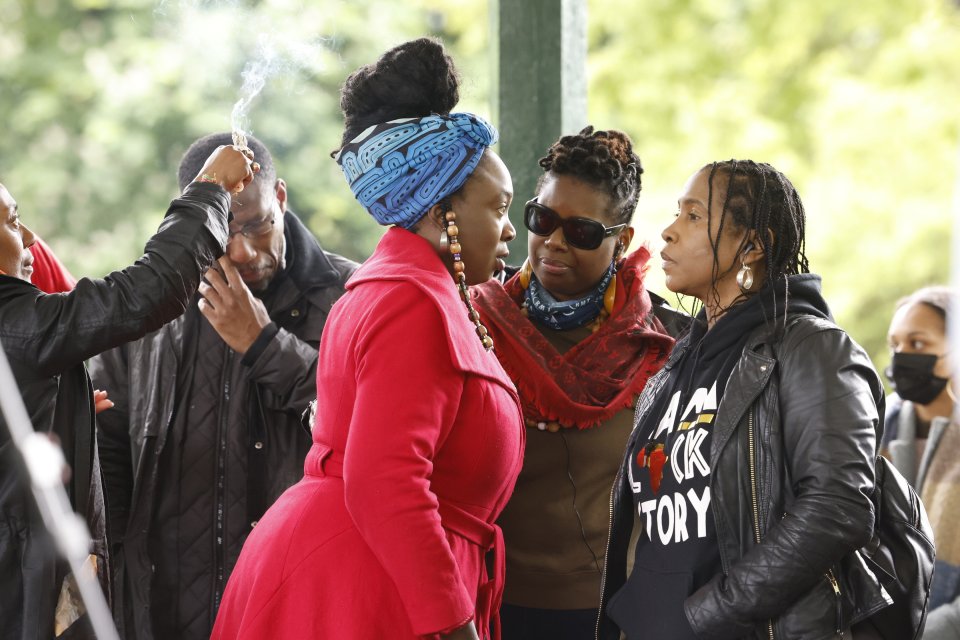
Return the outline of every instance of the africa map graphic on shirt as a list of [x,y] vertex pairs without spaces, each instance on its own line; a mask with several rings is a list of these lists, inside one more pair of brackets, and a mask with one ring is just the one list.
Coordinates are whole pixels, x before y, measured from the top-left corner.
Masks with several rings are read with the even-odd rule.
[[643,529],[643,536],[655,543],[666,546],[704,539],[708,534],[708,521],[710,517],[709,456],[712,428],[718,405],[716,381],[709,387],[698,387],[681,406],[681,398],[688,395],[679,390],[673,394],[663,417],[654,430],[647,438],[648,444],[639,449],[629,468],[629,477]]

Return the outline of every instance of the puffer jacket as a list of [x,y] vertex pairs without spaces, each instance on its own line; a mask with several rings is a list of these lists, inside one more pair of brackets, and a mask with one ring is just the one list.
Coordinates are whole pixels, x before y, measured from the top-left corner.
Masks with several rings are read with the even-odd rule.
[[[815,640],[839,637],[839,633],[892,602],[872,572],[853,551],[870,541],[874,520],[872,501],[876,446],[882,431],[884,389],[865,351],[826,317],[790,314],[783,325],[757,328],[750,336],[730,376],[716,416],[710,455],[711,510],[716,524],[723,573],[685,599],[684,610],[694,632],[703,640],[727,640],[739,638]],[[619,638],[619,628],[604,614],[607,601],[626,581],[627,556],[634,518],[625,456],[611,494],[611,523],[597,637],[603,640]],[[639,401],[628,452],[639,435],[637,428],[687,346],[681,341],[662,371],[649,381]],[[821,301],[817,275],[791,276],[790,296],[808,295]]]
[[[244,356],[238,356],[210,330],[201,334],[201,318],[195,302],[183,317],[138,341],[98,356],[89,365],[96,386],[110,390],[117,407],[101,414],[98,438],[103,464],[118,593],[114,614],[123,638],[149,639],[157,636],[156,620],[181,626],[182,637],[208,637],[221,593],[248,533],[266,508],[287,488],[302,477],[303,460],[311,443],[310,434],[300,426],[301,415],[316,395],[315,380],[319,343],[329,310],[344,291],[344,285],[358,264],[324,250],[292,211],[284,215],[287,264],[280,290],[266,302],[271,321]],[[218,424],[216,466],[176,476],[167,475],[161,457],[169,447],[185,461],[198,452],[187,452],[172,435],[176,415],[186,410],[191,417],[212,414]],[[165,550],[177,536],[198,541],[215,530],[220,543],[191,560],[189,556],[177,558],[183,582],[189,582],[190,592],[162,595],[176,612],[150,609],[158,605],[154,565],[167,559],[156,546],[163,539]],[[179,492],[186,481],[220,487],[213,502],[199,501],[192,518],[155,521],[159,493]],[[214,362],[218,379],[229,381],[228,390],[216,398],[198,397],[183,387],[186,369],[205,375],[201,357]],[[194,604],[189,612],[177,607],[177,602]],[[179,405],[187,397],[190,407]]]
[[[47,295],[28,282],[0,274],[0,336],[35,430],[57,435],[73,474],[67,490],[73,508],[86,518],[94,538],[91,552],[97,554],[101,571],[107,567],[104,505],[99,463],[94,436],[93,387],[82,362],[93,355],[139,337],[182,314],[208,266],[225,251],[230,195],[213,183],[188,185],[182,197],[173,201],[157,234],[147,243],[144,254],[134,265],[101,279],[81,279],[73,292]],[[54,611],[65,571],[44,530],[4,423],[0,418],[0,637],[28,640],[54,637]]]

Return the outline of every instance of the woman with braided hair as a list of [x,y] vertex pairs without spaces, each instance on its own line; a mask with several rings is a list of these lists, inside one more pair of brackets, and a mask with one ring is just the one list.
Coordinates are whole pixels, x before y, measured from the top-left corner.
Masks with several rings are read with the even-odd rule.
[[620,131],[596,131],[589,126],[576,135],[562,136],[539,162],[544,170],[534,198],[524,205],[530,255],[523,268],[502,286],[494,280],[473,289],[476,305],[497,346],[496,354],[518,387],[528,430],[524,465],[514,494],[500,519],[507,547],[507,581],[501,614],[505,639],[584,639],[594,637],[604,548],[609,521],[606,498],[631,427],[632,406],[649,376],[660,368],[674,343],[656,315],[662,311],[643,287],[649,252],[646,246],[626,255],[635,231],[630,225],[639,198],[643,168],[628,136]]
[[[669,290],[696,298],[702,305],[688,334],[679,341],[664,368],[649,381],[638,402],[633,430],[610,500],[612,520],[603,587],[598,639],[668,638],[672,640],[761,638],[803,640],[877,637],[864,619],[891,604],[890,597],[858,554],[851,553],[869,541],[873,530],[874,463],[883,407],[883,387],[866,353],[833,320],[805,255],[805,212],[799,196],[788,178],[768,164],[734,160],[707,164],[689,179],[679,199],[676,218],[661,234],[667,245],[661,254]],[[633,566],[628,577],[628,554],[633,553]]]
[[507,215],[513,187],[505,164],[488,148],[496,142],[497,130],[474,114],[450,112],[459,99],[453,63],[438,41],[423,38],[397,46],[347,78],[340,100],[346,123],[342,146],[334,155],[357,199],[379,223],[390,226],[370,259],[357,270],[328,318],[319,354],[313,445],[305,461],[305,477],[280,497],[251,532],[227,586],[212,638],[423,639],[499,639],[498,611],[503,584],[503,539],[495,522],[511,492],[520,467],[525,436],[516,391],[491,350],[493,343],[470,301],[468,286],[489,279],[507,253],[506,243],[516,235]]

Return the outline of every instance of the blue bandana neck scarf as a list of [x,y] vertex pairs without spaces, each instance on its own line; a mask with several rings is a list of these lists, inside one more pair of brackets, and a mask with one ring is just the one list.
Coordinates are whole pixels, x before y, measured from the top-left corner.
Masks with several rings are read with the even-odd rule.
[[357,199],[380,225],[396,225],[408,229],[433,206],[462,187],[479,162],[486,148],[497,142],[498,131],[481,118],[469,113],[453,113],[448,116],[432,115],[427,117],[395,120],[372,126],[344,146],[335,157]]
[[582,298],[566,301],[558,301],[547,291],[533,273],[525,295],[525,304],[529,317],[555,330],[567,330],[580,327],[596,319],[603,308],[603,299],[607,288],[615,272],[614,265],[612,262],[595,289]]

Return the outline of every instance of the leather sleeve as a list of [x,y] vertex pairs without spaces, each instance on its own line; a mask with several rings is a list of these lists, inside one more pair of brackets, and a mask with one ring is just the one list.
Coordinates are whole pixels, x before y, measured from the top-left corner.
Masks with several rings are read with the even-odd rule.
[[761,543],[753,547],[729,568],[729,576],[720,576],[685,601],[687,616],[700,639],[736,638],[751,634],[755,626],[776,617],[823,578],[827,570],[849,552],[869,542],[874,518],[870,496],[874,485],[874,464],[879,416],[877,407],[882,395],[879,379],[865,353],[840,328],[813,328],[808,323],[787,337],[779,353],[779,400],[785,452],[794,497],[782,519],[768,530]]
[[144,254],[131,266],[100,279],[82,278],[71,293],[44,296],[38,293],[35,299],[17,309],[17,325],[5,327],[5,347],[12,357],[35,362],[41,375],[54,375],[108,349],[143,336],[182,314],[197,290],[203,273],[216,258],[223,254],[227,237],[227,219],[230,203],[230,195],[218,185],[196,183],[187,187],[182,197],[173,200],[156,234],[147,242]]
[[126,530],[132,498],[133,473],[130,438],[128,429],[129,415],[129,392],[128,365],[125,347],[118,347],[91,359],[88,369],[95,387],[107,391],[109,397],[114,403],[114,407],[98,414],[96,434],[107,509],[108,535],[111,544],[120,542]]

